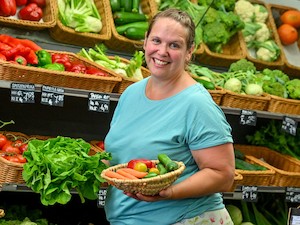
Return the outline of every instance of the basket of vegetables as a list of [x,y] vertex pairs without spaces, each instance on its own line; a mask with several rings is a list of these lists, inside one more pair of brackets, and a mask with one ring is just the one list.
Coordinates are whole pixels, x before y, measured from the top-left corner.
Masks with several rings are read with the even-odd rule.
[[27,142],[29,138],[26,134],[19,132],[5,131],[1,131],[0,134],[0,184],[7,183],[25,183],[22,177],[23,166],[26,160],[23,156],[24,151],[26,151],[27,147]]
[[[15,81],[39,84],[56,86],[70,88],[76,88],[111,93],[116,84],[121,81],[120,77],[103,67],[85,58],[70,52],[66,52],[42,49],[38,45],[36,48],[29,50],[33,53],[27,58],[31,66],[27,65],[27,60],[23,59],[22,64],[16,63],[12,63],[9,61],[0,61],[0,79],[4,80]],[[21,45],[23,43],[15,38],[10,38]],[[17,48],[16,46],[11,48]]]
[[270,68],[277,69],[283,68],[284,62],[282,51],[282,46],[281,46],[278,34],[277,34],[275,25],[272,19],[272,13],[264,2],[256,0],[249,0],[245,1],[241,0],[237,0],[235,7],[235,13],[240,16],[243,21],[245,25],[241,32],[239,33],[242,47],[246,53],[246,58],[253,62],[259,70],[266,68],[266,67]]
[[56,25],[49,29],[51,37],[57,41],[64,43],[76,45],[81,46],[92,46],[99,42],[103,42],[111,38],[111,29],[110,24],[108,18],[108,7],[109,1],[107,0],[98,1],[90,0],[81,0],[77,1],[73,0],[69,1],[65,0],[59,0],[55,1],[55,5]]
[[129,53],[133,53],[137,50],[142,50],[143,45],[143,41],[145,34],[148,29],[148,20],[152,18],[153,14],[153,1],[143,0],[138,1],[111,1],[107,9],[107,14],[111,28],[112,33],[112,37],[108,40],[105,41],[105,45],[109,47],[109,49],[116,50],[122,50]]
[[300,187],[300,161],[295,158],[293,159],[289,156],[280,153],[263,146],[245,145],[240,145],[236,144],[234,147],[246,155],[250,155],[262,160],[270,165],[270,166],[275,172],[275,176],[270,185],[274,186],[287,187]]
[[182,162],[172,161],[167,155],[162,153],[158,155],[158,160],[136,159],[132,160],[127,163],[112,166],[102,171],[101,176],[106,179],[108,183],[123,191],[133,193],[141,193],[145,195],[155,195],[175,182],[184,170],[185,166]]
[[[56,23],[54,6],[55,0],[18,0],[14,1],[1,1],[0,15],[0,25],[11,27],[22,28],[20,29],[40,30],[54,27]],[[29,13],[32,11],[36,13],[33,14]]]

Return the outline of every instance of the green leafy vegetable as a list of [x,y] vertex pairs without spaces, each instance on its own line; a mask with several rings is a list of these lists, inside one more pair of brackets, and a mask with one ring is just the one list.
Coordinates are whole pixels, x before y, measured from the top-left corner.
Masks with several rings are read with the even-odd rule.
[[300,99],[300,79],[293,79],[291,80],[286,82],[286,87],[288,94],[289,98],[296,99]]
[[31,140],[28,144],[28,150],[24,152],[24,156],[27,160],[27,162],[24,166],[23,177],[28,187],[29,187],[35,192],[41,195],[41,201],[43,205],[53,205],[56,203],[65,204],[70,201],[71,197],[70,190],[75,189],[78,193],[83,203],[86,199],[96,199],[101,183],[106,181],[100,177],[102,170],[107,168],[107,165],[102,162],[103,159],[109,160],[111,157],[109,153],[103,152],[90,156],[88,154],[91,148],[90,144],[81,139],[75,139],[67,137],[58,136],[58,137],[45,140]]

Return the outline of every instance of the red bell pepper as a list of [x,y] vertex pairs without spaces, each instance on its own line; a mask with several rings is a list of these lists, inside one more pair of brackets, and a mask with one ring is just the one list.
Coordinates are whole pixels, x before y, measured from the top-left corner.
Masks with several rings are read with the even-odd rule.
[[20,55],[16,55],[14,58],[14,61],[21,65],[25,65],[26,66],[27,65],[27,61],[26,58]]
[[81,73],[85,74],[86,72],[86,67],[82,62],[78,61],[73,61],[71,67],[67,70],[70,72]]
[[54,53],[51,55],[52,59],[52,63],[59,63],[64,65],[66,71],[68,71],[71,67],[72,65],[69,55],[65,54]]
[[108,73],[105,72],[105,71],[92,67],[87,67],[86,72],[86,74],[91,74],[101,76],[109,76]]
[[0,16],[8,17],[10,16],[14,16],[16,13],[16,1],[14,0],[0,0]]
[[5,61],[7,60],[5,56],[4,55],[0,53],[0,60]]
[[129,161],[127,165],[128,168],[130,168],[134,169],[134,166],[137,164],[135,163],[141,162],[145,164],[146,164],[147,168],[151,168],[155,167],[155,164],[150,160],[142,158],[137,158],[139,159],[134,159]]
[[40,7],[42,8],[46,6],[46,0],[28,0],[28,3],[35,3]]
[[43,16],[43,12],[41,8],[35,3],[30,3],[21,9],[18,13],[18,18],[24,20],[35,21],[39,21]]
[[22,6],[27,4],[27,0],[16,0],[16,6]]

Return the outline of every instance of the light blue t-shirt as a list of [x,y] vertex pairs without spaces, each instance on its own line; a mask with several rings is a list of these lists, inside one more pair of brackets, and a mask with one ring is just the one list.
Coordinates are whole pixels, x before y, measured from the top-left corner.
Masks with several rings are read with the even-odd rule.
[[[200,84],[196,84],[191,86],[171,97],[161,100],[151,100],[146,97],[145,92],[145,88],[149,78],[147,78],[139,82],[130,85],[121,96],[113,116],[110,129],[105,139],[105,147],[107,152],[111,152],[112,156],[111,165],[126,163],[132,159],[139,158],[157,159],[158,153],[166,153],[172,160],[181,161],[185,164],[186,168],[181,176],[176,182],[180,182],[198,171],[199,169],[192,156],[191,151],[201,149],[226,143],[233,142],[231,134],[231,128],[227,122],[223,112],[215,103],[205,88]],[[109,187],[105,204],[105,210],[108,221],[113,225],[137,224],[142,225],[151,225],[155,224],[164,225],[169,225],[185,219],[194,217],[208,210],[214,210],[224,208],[222,197],[219,193],[203,197],[178,200],[169,200],[149,203],[149,202],[138,201],[123,194],[123,192],[113,187]]]

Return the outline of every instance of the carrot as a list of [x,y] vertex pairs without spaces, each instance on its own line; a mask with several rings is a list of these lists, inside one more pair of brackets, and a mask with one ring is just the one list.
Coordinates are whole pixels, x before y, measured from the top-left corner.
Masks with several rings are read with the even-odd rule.
[[111,178],[122,179],[127,180],[130,178],[125,177],[122,175],[120,175],[120,174],[113,171],[108,170],[108,171],[105,172],[105,175]]
[[138,178],[142,178],[146,176],[148,173],[146,172],[142,172],[135,170],[131,168],[121,168],[118,170],[122,170],[133,175],[134,176]]
[[135,176],[123,170],[118,169],[116,172],[121,175],[130,179],[134,179],[132,180],[136,179],[140,179]]

